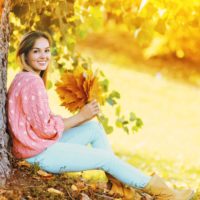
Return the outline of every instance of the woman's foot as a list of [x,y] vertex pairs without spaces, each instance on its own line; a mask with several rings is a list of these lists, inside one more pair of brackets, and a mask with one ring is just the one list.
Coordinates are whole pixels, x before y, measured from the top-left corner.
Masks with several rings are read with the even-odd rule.
[[168,187],[166,183],[165,183],[163,179],[156,175],[153,175],[150,181],[147,186],[143,189],[144,191],[145,192],[155,197],[155,200],[190,200],[193,198],[194,194],[194,193],[191,189],[183,190],[175,190]]

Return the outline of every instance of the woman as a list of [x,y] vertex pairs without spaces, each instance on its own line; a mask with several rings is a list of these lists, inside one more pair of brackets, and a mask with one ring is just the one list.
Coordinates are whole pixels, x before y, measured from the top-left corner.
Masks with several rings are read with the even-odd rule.
[[[64,118],[55,115],[51,112],[49,107],[47,93],[45,89],[46,78],[46,74],[51,57],[50,48],[51,42],[49,36],[45,33],[37,31],[32,31],[24,35],[20,43],[17,55],[20,59],[24,71],[17,74],[10,87],[8,93],[8,123],[13,142],[12,151],[15,157],[25,159],[30,163],[38,163],[41,168],[49,172],[56,173],[75,171],[80,171],[92,169],[102,169],[124,183],[132,187],[140,189],[154,196],[159,200],[187,200],[191,199],[194,191],[188,190],[177,191],[169,188],[160,177],[156,175],[150,176],[146,175],[134,167],[119,159],[113,152],[102,127],[98,122],[89,121],[99,113],[99,108],[98,104],[95,100],[83,107],[78,114],[68,118]],[[93,148],[86,146],[90,143]]]

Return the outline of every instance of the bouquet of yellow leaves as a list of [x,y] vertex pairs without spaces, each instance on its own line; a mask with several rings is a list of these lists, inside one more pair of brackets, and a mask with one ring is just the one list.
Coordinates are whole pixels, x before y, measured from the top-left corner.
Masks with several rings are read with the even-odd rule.
[[79,66],[72,71],[67,71],[62,74],[60,81],[59,81],[55,84],[56,86],[56,90],[58,94],[62,104],[60,104],[69,110],[69,111],[74,112],[80,109],[86,104],[95,99],[102,105],[104,102],[103,91],[99,81],[99,78],[97,76],[97,70],[94,74],[91,69],[86,69],[80,66]]

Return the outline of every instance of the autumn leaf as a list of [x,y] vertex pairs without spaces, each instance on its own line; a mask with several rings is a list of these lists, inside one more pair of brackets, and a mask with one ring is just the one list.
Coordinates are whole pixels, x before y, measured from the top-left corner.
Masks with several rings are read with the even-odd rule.
[[87,188],[87,187],[84,182],[79,181],[76,183],[76,187],[80,189],[81,190],[86,190]]
[[78,190],[77,186],[73,184],[71,187],[72,191],[77,191]]
[[69,110],[69,111],[74,112],[80,109],[87,103],[95,99],[102,105],[104,101],[104,99],[103,94],[102,96],[103,91],[98,79],[97,72],[93,73],[94,72],[90,69],[86,69],[80,66],[79,66],[73,71],[68,71],[64,72],[59,81],[55,84],[56,86],[56,91],[58,94],[61,101],[61,106],[63,106]]
[[[124,199],[129,200],[136,199],[134,198],[140,194],[137,194],[136,190],[133,189],[129,187],[127,187],[117,179],[116,178],[112,176],[107,173],[106,174],[108,178],[108,184],[112,185],[111,186],[109,193],[109,194],[115,196],[113,195],[118,195]],[[139,199],[138,197],[137,199]]]
[[110,191],[109,192],[110,195],[118,194],[119,195],[122,197],[124,195],[123,188],[121,184],[116,182],[114,183],[113,181],[112,186],[112,187]]
[[52,188],[48,188],[47,191],[51,193],[62,195],[64,195],[64,193],[56,189]]
[[18,163],[19,168],[20,167],[25,166],[26,167],[30,167],[31,165],[31,164],[24,160],[19,162]]
[[37,174],[43,177],[52,177],[53,175],[42,170],[38,170],[40,171],[37,171]]

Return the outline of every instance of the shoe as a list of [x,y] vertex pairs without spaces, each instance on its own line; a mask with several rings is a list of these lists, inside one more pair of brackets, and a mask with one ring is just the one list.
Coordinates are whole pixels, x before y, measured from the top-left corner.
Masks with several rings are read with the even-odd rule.
[[156,175],[153,175],[150,181],[147,185],[143,190],[145,192],[151,195],[156,199],[154,200],[190,200],[193,198],[194,194],[193,190],[189,189],[185,190],[177,190],[169,188],[163,179]]

